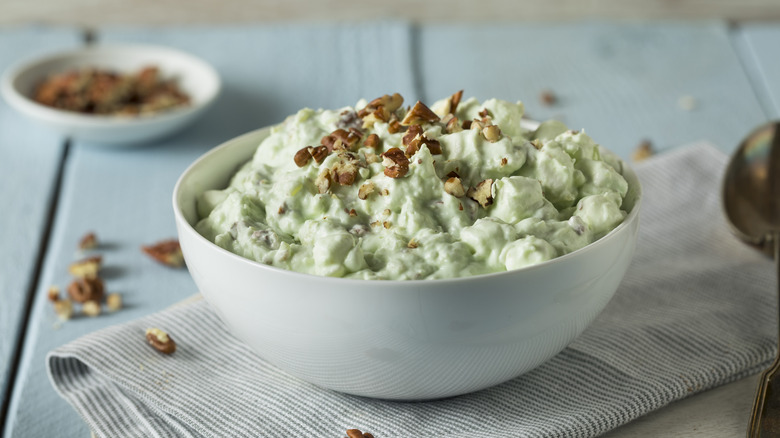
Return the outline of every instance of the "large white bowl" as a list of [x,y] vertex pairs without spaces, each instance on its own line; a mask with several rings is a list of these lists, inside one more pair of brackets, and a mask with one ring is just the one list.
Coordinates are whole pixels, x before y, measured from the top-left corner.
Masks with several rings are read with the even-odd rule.
[[[90,143],[109,146],[148,142],[168,135],[184,127],[195,120],[217,97],[221,88],[221,81],[216,71],[207,63],[187,53],[166,47],[142,45],[102,45],[67,51],[59,52],[19,63],[6,71],[0,80],[0,91],[7,102],[18,111],[45,126],[66,136]],[[53,108],[36,102],[32,98],[35,88],[44,80],[53,74],[90,67],[126,72],[133,72],[150,65],[157,66],[165,77],[175,77],[179,85],[191,98],[191,105],[149,115],[133,116],[117,116],[85,114]]]
[[603,238],[582,249],[544,263],[514,271],[448,280],[374,281],[322,277],[288,271],[254,262],[222,249],[197,233],[193,227],[197,220],[196,196],[206,190],[226,187],[234,170],[250,159],[259,142],[270,133],[268,127],[233,139],[203,155],[182,174],[174,190],[173,202],[179,238],[187,265],[200,291],[235,336],[247,343],[260,357],[292,375],[322,387],[362,396],[402,400],[434,399],[467,393],[499,384],[537,367],[567,346],[599,314],[615,292],[632,258],[638,230],[640,187],[636,176],[628,166],[622,169],[630,188],[625,207],[631,210],[623,223]]

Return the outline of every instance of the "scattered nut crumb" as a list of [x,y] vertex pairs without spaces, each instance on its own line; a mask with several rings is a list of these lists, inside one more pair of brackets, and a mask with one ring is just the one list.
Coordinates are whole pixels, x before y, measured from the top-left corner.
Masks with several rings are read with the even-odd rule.
[[82,308],[82,312],[86,315],[90,317],[96,317],[100,315],[101,311],[101,306],[99,302],[94,300],[90,300],[83,303]]
[[480,204],[483,208],[487,208],[489,206],[493,203],[492,189],[493,181],[492,179],[486,179],[478,184],[475,188],[470,188],[467,194],[472,199]]
[[118,293],[109,293],[106,298],[106,304],[110,312],[114,312],[120,310],[122,306],[122,296]]
[[371,434],[367,432],[364,433],[357,429],[349,429],[346,431],[347,437],[344,438],[373,438],[375,437]]
[[65,298],[67,299],[61,299],[53,303],[54,310],[61,321],[66,321],[72,318],[73,312],[73,305],[71,299]]
[[417,125],[425,123],[434,123],[440,121],[439,116],[435,114],[432,110],[421,102],[417,101],[415,105],[411,109],[400,123],[405,126],[413,125]]
[[97,276],[102,263],[102,256],[92,256],[94,257],[89,257],[70,264],[68,270],[71,275],[78,278],[93,278]]
[[48,288],[47,292],[47,296],[48,300],[52,302],[56,302],[59,301],[60,297],[60,288],[57,286],[52,285]]
[[315,185],[317,189],[319,194],[327,193],[330,188],[331,184],[331,177],[330,173],[328,169],[323,169],[320,173],[315,180]]
[[548,106],[552,106],[556,104],[558,100],[557,96],[550,90],[546,89],[541,92],[539,96],[540,102],[544,105]]
[[102,280],[96,277],[92,278],[85,277],[83,278],[77,279],[70,284],[67,289],[68,295],[75,301],[81,303],[88,301],[96,301],[100,302],[103,298],[104,294],[104,286]]
[[96,248],[98,244],[96,234],[93,232],[89,232],[82,237],[77,248],[82,251],[90,250]]
[[170,354],[176,351],[176,344],[172,338],[164,331],[158,328],[148,328],[146,331],[146,339],[153,348],[162,353]]
[[185,262],[180,246],[179,241],[175,239],[171,239],[169,240],[162,241],[153,245],[141,247],[142,251],[158,262],[169,267],[180,268],[184,266]]
[[419,246],[418,242],[413,238],[408,242],[407,246],[408,248],[413,249],[418,248]]
[[654,150],[652,144],[649,140],[642,140],[636,148],[632,154],[632,161],[636,162],[640,162],[654,155]]
[[697,101],[695,97],[688,95],[684,95],[679,98],[677,103],[679,108],[685,111],[693,111],[697,106]]
[[374,192],[375,188],[375,186],[373,182],[369,181],[361,185],[361,186],[358,191],[358,198],[361,200],[366,200],[369,195]]

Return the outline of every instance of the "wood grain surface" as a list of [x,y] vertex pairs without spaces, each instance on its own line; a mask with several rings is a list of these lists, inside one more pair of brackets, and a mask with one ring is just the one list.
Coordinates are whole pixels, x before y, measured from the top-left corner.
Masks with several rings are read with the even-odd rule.
[[[64,139],[41,128],[14,111],[4,100],[0,100],[0,407],[0,419],[6,410],[10,380],[14,377],[19,343],[26,321],[30,295],[36,282],[39,260],[44,245],[47,228],[64,147]],[[14,64],[36,55],[59,49],[74,47],[79,44],[79,32],[74,30],[32,29],[13,31],[0,29],[0,72]]]

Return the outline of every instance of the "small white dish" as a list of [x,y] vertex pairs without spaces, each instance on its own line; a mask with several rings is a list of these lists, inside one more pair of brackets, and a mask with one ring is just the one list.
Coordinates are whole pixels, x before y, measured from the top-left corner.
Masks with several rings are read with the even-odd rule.
[[[101,45],[68,51],[59,52],[19,63],[6,71],[0,80],[0,91],[7,102],[19,112],[57,132],[80,141],[102,146],[114,146],[148,142],[168,135],[186,126],[200,116],[219,94],[221,87],[221,80],[214,68],[202,60],[184,52],[166,47],[142,45]],[[130,116],[92,115],[52,108],[36,102],[32,97],[35,87],[51,75],[88,67],[131,73],[147,66],[157,66],[165,77],[176,78],[178,85],[190,98],[190,104],[182,107],[148,115]]]

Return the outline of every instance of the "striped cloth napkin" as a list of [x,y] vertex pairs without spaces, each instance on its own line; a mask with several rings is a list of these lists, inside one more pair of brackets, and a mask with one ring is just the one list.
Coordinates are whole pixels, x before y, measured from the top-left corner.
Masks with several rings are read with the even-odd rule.
[[[644,188],[642,225],[635,259],[614,299],[596,321],[564,351],[540,367],[509,382],[476,393],[438,401],[411,403],[382,401],[341,394],[304,383],[267,364],[229,334],[204,301],[180,307],[85,336],[48,354],[48,372],[55,389],[81,414],[98,437],[343,437],[350,427],[370,432],[377,438],[420,437],[594,437],[671,402],[754,373],[767,366],[774,353],[774,282],[771,262],[730,236],[719,206],[720,177],[727,158],[710,145],[698,144],[662,154],[636,166]],[[179,347],[173,356],[163,356],[145,344],[144,329],[157,326],[171,333]]]

